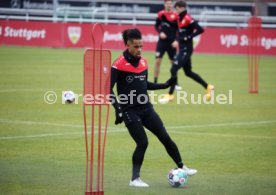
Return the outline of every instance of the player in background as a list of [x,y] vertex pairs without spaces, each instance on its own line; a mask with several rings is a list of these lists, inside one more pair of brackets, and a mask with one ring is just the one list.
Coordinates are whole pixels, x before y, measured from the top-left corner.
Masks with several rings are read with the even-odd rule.
[[[178,48],[178,43],[176,40],[176,35],[178,26],[177,25],[177,20],[178,16],[177,12],[173,11],[173,1],[171,0],[164,0],[164,9],[158,12],[155,24],[155,30],[157,31],[159,35],[159,39],[157,43],[156,50],[155,62],[154,71],[154,82],[157,83],[158,81],[158,77],[160,73],[160,68],[163,56],[165,56],[164,55],[166,51],[171,62],[171,64],[173,64],[173,60]],[[181,87],[176,84],[175,89],[177,90],[181,90]]]
[[[178,168],[182,168],[188,175],[192,175],[196,174],[197,170],[188,168],[184,165],[177,146],[170,137],[165,128],[159,116],[155,111],[152,104],[149,101],[147,90],[165,89],[172,85],[175,85],[175,79],[171,78],[165,83],[152,83],[148,81],[148,62],[141,54],[143,45],[141,32],[137,29],[128,29],[122,32],[123,38],[126,49],[121,56],[116,59],[111,68],[111,102],[115,109],[116,115],[115,125],[124,122],[131,136],[136,143],[136,147],[132,157],[132,177],[129,183],[129,186],[140,187],[146,187],[150,186],[140,179],[140,171],[148,144],[148,139],[144,127],[153,133],[163,145],[169,155],[173,160]],[[117,87],[118,101],[114,93],[113,88],[116,83]],[[129,97],[126,100],[125,97]]]
[[[211,100],[211,94],[214,89],[214,86],[206,83],[198,74],[192,71],[192,62],[191,58],[193,51],[193,38],[198,35],[204,32],[204,29],[187,13],[186,6],[186,1],[178,1],[175,5],[176,11],[178,14],[178,36],[179,52],[177,58],[174,62],[171,69],[171,73],[172,77],[177,77],[177,73],[180,68],[183,69],[186,76],[189,77],[200,84],[206,89],[207,93],[207,100]],[[163,99],[160,100],[160,102],[165,103],[174,99],[173,93],[175,88],[172,86],[169,91],[169,93],[165,95]]]

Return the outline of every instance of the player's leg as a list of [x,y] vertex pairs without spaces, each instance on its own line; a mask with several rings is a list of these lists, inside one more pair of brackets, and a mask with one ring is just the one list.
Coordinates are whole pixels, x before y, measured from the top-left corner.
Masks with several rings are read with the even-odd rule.
[[191,54],[188,58],[188,59],[184,65],[183,68],[184,71],[186,76],[191,78],[203,86],[207,91],[207,100],[210,100],[211,98],[211,93],[214,89],[214,86],[206,83],[205,80],[203,80],[201,76],[196,73],[192,71]]
[[187,60],[185,60],[185,62],[183,66],[183,69],[186,76],[191,78],[200,84],[206,89],[207,89],[208,84],[196,73],[192,71],[191,55],[192,54],[188,54],[187,56]]
[[[188,60],[187,55],[187,54],[186,50],[182,48],[177,56],[177,60],[174,63],[171,69],[171,75],[175,77],[177,77],[177,73],[179,69],[183,67],[183,66],[186,62]],[[171,86],[169,90],[169,94],[173,94],[174,92],[175,87]]]
[[[172,65],[170,70],[171,74],[171,77],[176,77],[177,79],[177,74],[178,70],[183,66],[178,62],[180,62],[180,58],[181,60],[183,53],[182,55],[181,50],[179,54],[175,56],[175,59],[173,65]],[[175,85],[174,85],[169,88],[169,93],[164,96],[164,97],[159,100],[159,102],[165,104],[163,103],[168,103],[168,102],[173,100],[174,98],[173,94],[175,89]]]
[[[170,47],[168,47],[167,51],[169,58],[171,62],[171,65],[173,65],[177,52],[177,49],[173,47],[170,45]],[[183,88],[180,86],[179,87],[178,81],[175,86],[175,90],[179,91],[180,90]]]
[[171,138],[170,137],[165,128],[162,121],[161,120],[157,113],[151,108],[146,111],[144,116],[143,119],[143,125],[156,136],[166,149],[166,150],[169,155],[174,161],[177,165],[181,163],[183,165],[181,156],[180,155],[178,148]]
[[130,112],[125,112],[123,115],[124,121],[129,132],[136,144],[136,147],[133,154],[132,159],[132,178],[129,184],[130,186],[139,187],[148,187],[148,185],[141,180],[140,177],[140,170],[144,159],[144,155],[146,151],[148,144],[148,139],[144,129],[142,125],[140,117],[135,114],[136,113]]
[[[160,68],[162,60],[162,58],[158,57],[155,58],[154,74],[154,83],[157,83],[158,82],[158,78],[160,73]],[[160,53],[156,53],[156,57],[157,55],[158,54]]]
[[154,82],[156,83],[158,82],[158,78],[160,73],[160,69],[162,60],[162,58],[166,50],[166,45],[164,41],[160,40],[159,40],[157,44],[156,51],[155,59],[154,72]]
[[188,175],[192,175],[196,174],[197,170],[188,168],[183,164],[182,159],[177,146],[173,140],[171,138],[167,132],[164,126],[162,121],[157,113],[151,108],[146,111],[146,112],[144,116],[143,125],[155,135],[163,145],[169,155],[173,160],[177,166],[178,168],[182,168],[186,171]]

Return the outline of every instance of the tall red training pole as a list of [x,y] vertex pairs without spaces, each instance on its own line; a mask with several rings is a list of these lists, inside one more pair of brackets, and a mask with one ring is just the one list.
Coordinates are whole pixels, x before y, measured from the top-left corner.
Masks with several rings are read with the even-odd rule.
[[252,5],[252,10],[254,14],[254,16],[250,17],[248,21],[248,68],[249,88],[249,93],[258,93],[259,89],[259,50],[261,43],[260,37],[260,33],[262,28],[262,19],[257,16],[258,14],[257,5],[255,1],[255,5]]
[[111,54],[110,50],[103,50],[102,46],[102,42],[104,30],[102,24],[94,24],[92,31],[92,48],[85,50],[84,57],[84,93],[83,106],[84,126],[86,157],[86,176],[85,195],[104,195],[104,158],[106,138],[108,123],[109,109],[110,105],[109,101],[110,87]]

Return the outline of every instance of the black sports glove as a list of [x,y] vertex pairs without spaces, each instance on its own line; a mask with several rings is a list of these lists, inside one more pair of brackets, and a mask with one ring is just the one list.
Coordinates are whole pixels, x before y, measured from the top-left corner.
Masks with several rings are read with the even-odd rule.
[[123,122],[123,113],[120,107],[116,109],[115,114],[116,114],[115,125],[117,125]]
[[168,87],[176,85],[177,81],[177,77],[171,77],[171,78],[167,80],[165,84],[166,84],[166,87]]

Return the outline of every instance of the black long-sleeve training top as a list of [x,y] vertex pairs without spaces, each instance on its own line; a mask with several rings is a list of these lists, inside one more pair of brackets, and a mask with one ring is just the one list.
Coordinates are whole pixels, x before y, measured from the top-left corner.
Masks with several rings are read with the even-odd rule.
[[184,45],[193,47],[192,46],[192,38],[204,32],[204,29],[199,25],[197,21],[196,21],[188,14],[186,10],[179,14],[178,23],[178,40],[181,48]]
[[166,84],[160,84],[154,83],[147,81],[148,73],[148,62],[144,57],[138,58],[133,57],[126,49],[123,54],[116,59],[112,66],[111,71],[111,93],[112,97],[114,97],[114,93],[113,88],[116,83],[117,85],[117,98],[119,102],[117,102],[115,98],[112,98],[111,97],[111,102],[117,110],[119,105],[123,111],[131,108],[135,109],[144,108],[148,106],[153,106],[149,101],[149,97],[147,91],[147,90],[151,90],[164,89],[168,87]]

